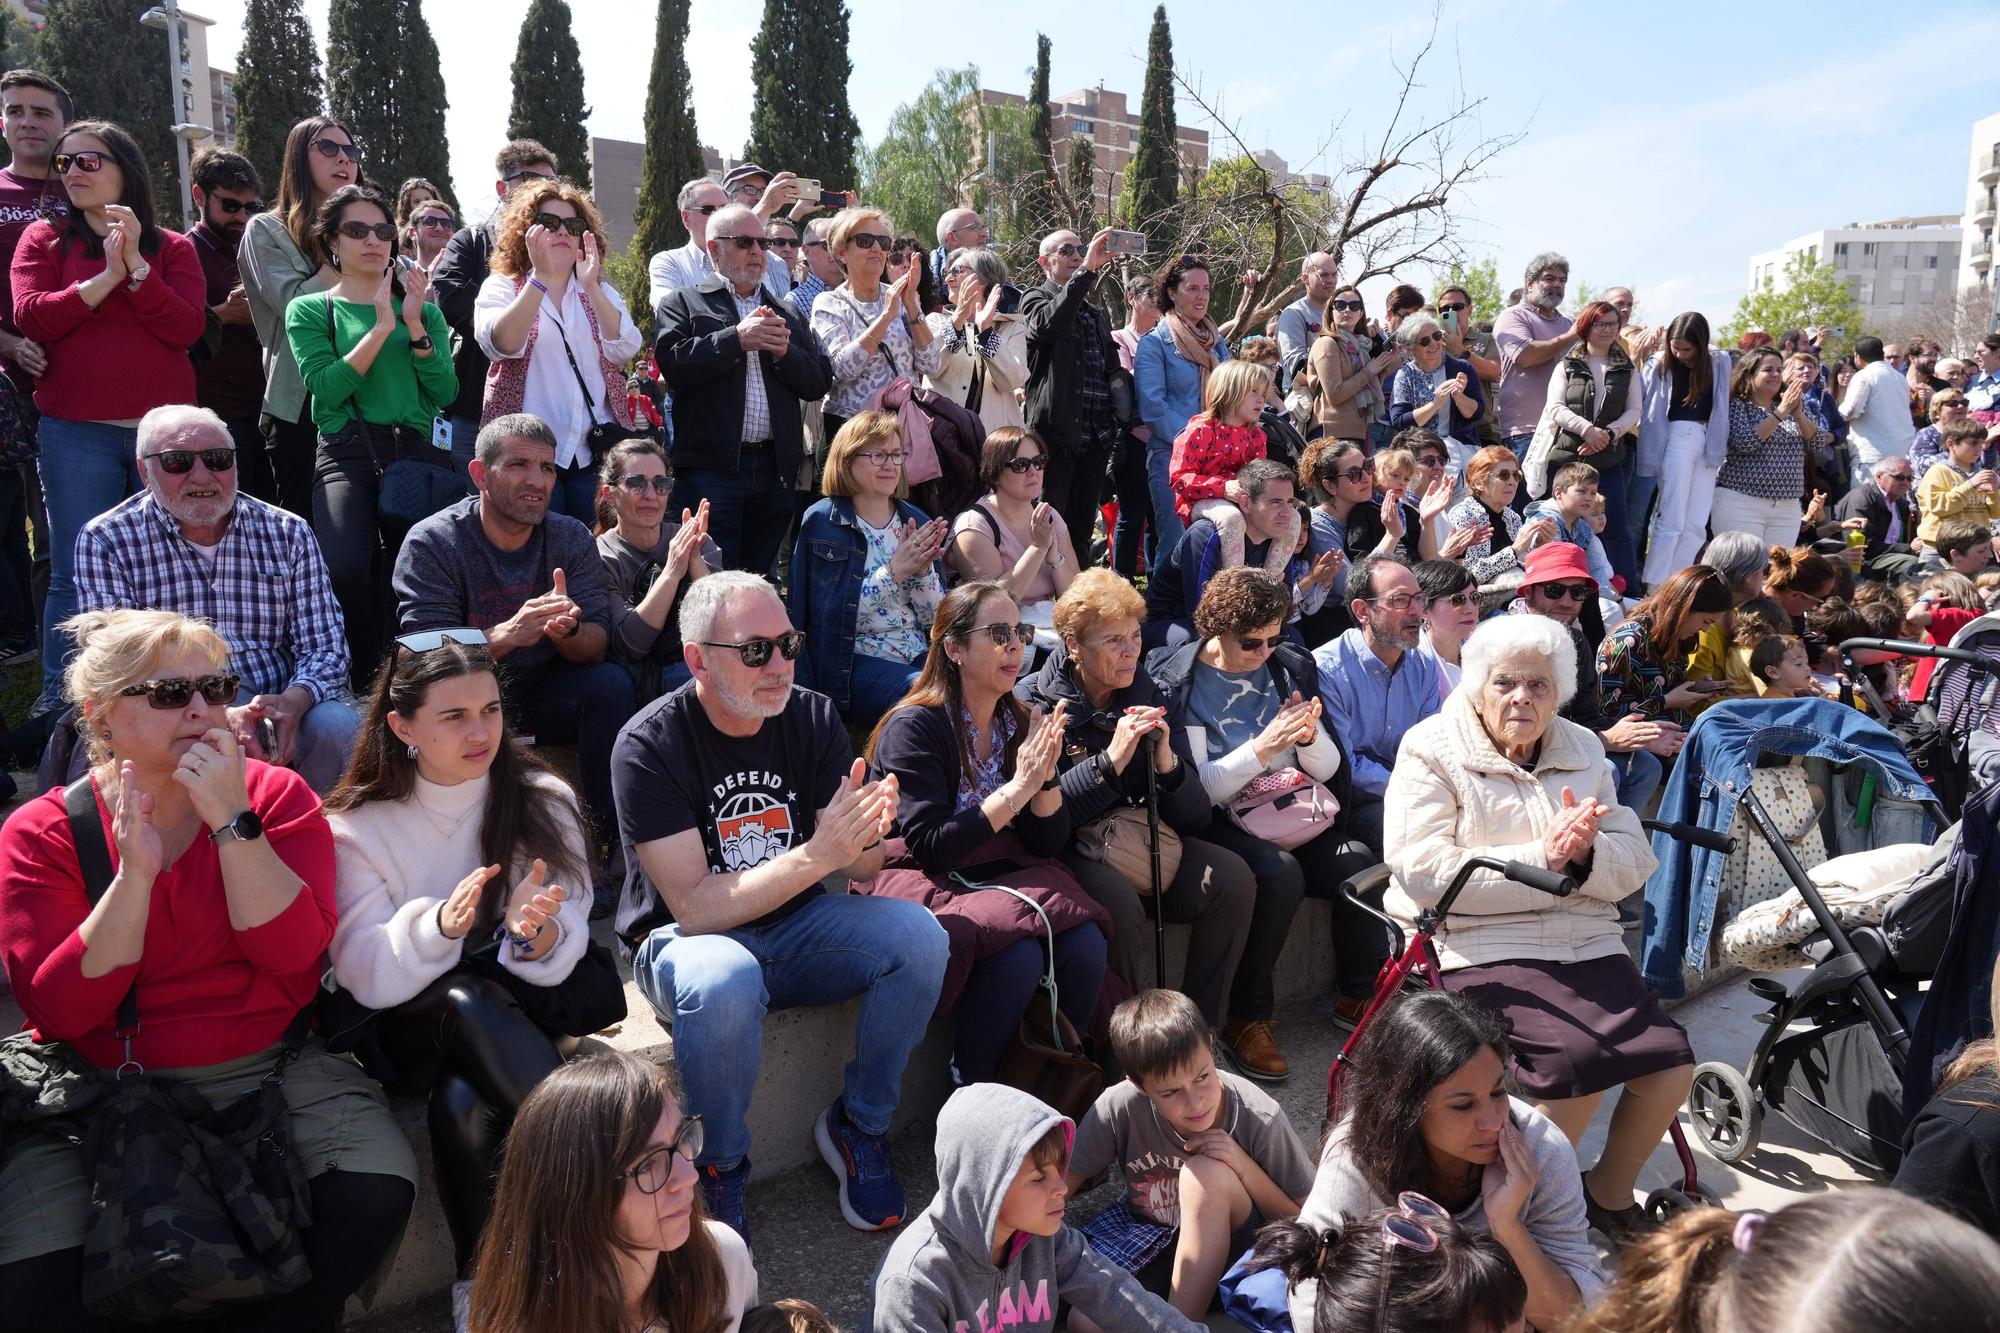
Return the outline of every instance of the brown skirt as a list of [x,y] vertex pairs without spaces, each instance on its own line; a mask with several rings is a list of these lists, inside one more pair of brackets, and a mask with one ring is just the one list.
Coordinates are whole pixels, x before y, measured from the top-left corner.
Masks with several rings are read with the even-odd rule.
[[1445,985],[1480,1002],[1509,1022],[1512,1053],[1510,1072],[1519,1093],[1526,1098],[1549,1101],[1586,1097],[1643,1076],[1695,1063],[1686,1033],[1660,1006],[1629,957],[1622,953],[1576,963],[1523,960],[1469,967],[1445,973]]

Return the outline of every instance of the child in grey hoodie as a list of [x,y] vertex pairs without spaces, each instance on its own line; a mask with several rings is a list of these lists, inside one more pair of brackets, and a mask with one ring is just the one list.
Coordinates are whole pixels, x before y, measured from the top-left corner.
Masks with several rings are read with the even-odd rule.
[[939,1114],[936,1144],[938,1191],[928,1207],[898,1238],[873,1276],[872,1309],[863,1327],[877,1333],[1053,1333],[1059,1301],[1073,1305],[1109,1333],[1202,1333],[1202,1329],[1141,1288],[1130,1274],[1096,1256],[1079,1233],[1064,1225],[1065,1167],[1074,1127],[1064,1116],[1028,1094],[1000,1084],[975,1084],[956,1091]]

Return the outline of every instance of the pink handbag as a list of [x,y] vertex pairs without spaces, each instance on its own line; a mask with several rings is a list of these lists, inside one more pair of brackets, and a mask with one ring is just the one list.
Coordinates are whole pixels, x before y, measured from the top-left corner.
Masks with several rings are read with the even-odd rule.
[[1331,828],[1340,809],[1339,802],[1325,786],[1294,767],[1289,766],[1261,775],[1249,783],[1228,806],[1229,819],[1245,832],[1265,840],[1284,850],[1295,848]]

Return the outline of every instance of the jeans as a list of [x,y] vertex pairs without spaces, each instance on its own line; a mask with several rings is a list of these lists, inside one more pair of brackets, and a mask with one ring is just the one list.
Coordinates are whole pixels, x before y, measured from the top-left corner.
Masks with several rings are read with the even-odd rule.
[[[1159,905],[1166,921],[1193,924],[1179,990],[1192,999],[1210,1026],[1221,1023],[1226,990],[1240,963],[1257,897],[1257,886],[1244,859],[1210,842],[1189,838],[1182,840],[1182,860],[1177,872],[1164,888]],[[1143,898],[1118,871],[1100,861],[1090,860],[1071,849],[1060,857],[1087,894],[1110,914],[1112,921],[1110,968],[1133,991],[1169,984],[1165,977],[1155,977],[1154,929],[1147,920],[1160,914],[1150,898]]]
[[1711,523],[1715,532],[1744,532],[1759,536],[1764,547],[1780,546],[1791,547],[1799,542],[1803,510],[1797,498],[1769,499],[1718,486],[1714,492],[1711,514]]
[[745,1159],[750,1147],[746,1115],[759,1069],[764,1015],[774,1009],[839,1003],[860,995],[854,1056],[846,1065],[842,1106],[848,1120],[865,1133],[886,1135],[898,1099],[905,1065],[928,1028],[950,954],[945,932],[928,910],[915,902],[866,895],[824,894],[770,926],[743,926],[715,934],[687,934],[677,925],[662,926],[640,943],[633,963],[634,983],[672,1029],[675,1057],[687,1091],[687,1112],[702,1115],[706,1139],[699,1164],[730,1171]]
[[922,663],[909,664],[858,654],[853,657],[848,706],[844,716],[851,725],[872,727],[910,689],[920,674]]
[[1147,484],[1151,499],[1151,518],[1154,531],[1151,549],[1154,564],[1166,562],[1180,542],[1185,526],[1177,513],[1175,496],[1170,483],[1172,441],[1162,443],[1156,438],[1147,444],[1146,459]]
[[586,810],[596,843],[610,836],[614,825],[614,808],[610,773],[612,750],[620,730],[637,709],[636,685],[627,669],[611,662],[577,663],[561,661],[531,680],[513,680],[507,692],[506,712],[517,735],[532,736],[539,745],[576,745]]
[[557,469],[557,480],[551,491],[549,508],[551,512],[561,513],[575,519],[594,531],[596,526],[596,505],[599,486],[597,468],[590,463],[579,466],[562,466]]
[[1663,780],[1664,766],[1659,758],[1648,751],[1639,750],[1606,755],[1616,778],[1618,803],[1641,815]]
[[266,441],[266,457],[272,472],[277,504],[301,518],[311,522],[318,440],[318,430],[308,407],[297,421],[284,421],[266,414],[258,422]]
[[1232,986],[1229,1007],[1231,1020],[1269,1020],[1275,1008],[1274,970],[1300,903],[1307,895],[1332,901],[1334,907],[1333,930],[1337,993],[1348,998],[1369,997],[1389,945],[1380,924],[1338,893],[1340,882],[1380,860],[1360,843],[1346,841],[1339,833],[1324,834],[1287,852],[1219,818],[1204,832],[1204,838],[1238,855],[1249,866],[1258,886],[1248,939]]
[[1707,423],[1692,421],[1670,421],[1655,513],[1654,527],[1642,575],[1648,587],[1657,587],[1674,572],[1695,563],[1706,536],[1718,469],[1704,463],[1707,439]]
[[1384,418],[1370,422],[1367,440],[1366,452],[1371,456],[1388,448],[1394,438],[1395,432],[1388,420]]
[[[954,1009],[955,1025],[953,1067],[959,1084],[995,1081],[1007,1044],[1024,1024],[1032,1031],[1054,1033],[1046,994],[1039,988],[1049,963],[1044,940],[1039,936],[1018,941],[974,963]],[[1101,928],[1091,921],[1058,933],[1053,940],[1053,964],[1060,1011],[1080,1033],[1089,1031],[1107,964],[1107,941]]]
[[480,426],[478,414],[464,416],[452,416],[449,420],[451,431],[451,455],[462,471],[475,457],[475,445]]
[[54,628],[76,613],[75,543],[82,527],[132,494],[140,485],[135,463],[136,429],[43,415],[38,430],[43,463],[42,474],[50,528],[51,581],[43,619],[44,696],[52,698],[59,692],[62,669],[73,647],[71,636]]
[[312,527],[324,555],[333,591],[342,610],[351,658],[351,674],[357,691],[366,691],[386,648],[395,619],[395,600],[388,580],[405,532],[384,522],[379,507],[381,469],[402,458],[432,461],[436,452],[428,438],[410,429],[368,426],[373,452],[357,433],[320,438],[312,497]]
[[[1628,486],[1626,509],[1628,535],[1634,546],[1636,554],[1642,555],[1650,549],[1650,526],[1653,506],[1659,489],[1660,478],[1657,474],[1652,476],[1633,475]],[[1637,585],[1628,585],[1627,594],[1632,596]]]
[[[336,786],[345,770],[361,726],[360,716],[348,700],[326,699],[313,705],[301,720],[295,741],[290,767],[309,783],[314,791],[323,796]],[[248,703],[255,693],[248,686],[239,688],[235,702],[239,706]],[[85,747],[78,747],[80,755]]]
[[1604,500],[1606,524],[1600,540],[1614,573],[1622,577],[1629,588],[1636,585],[1638,573],[1628,502],[1630,479],[1633,464],[1628,450],[1627,457],[1616,466],[1599,468],[1599,491]]
[[276,505],[276,485],[267,450],[267,443],[260,427],[260,418],[225,418],[225,425],[236,448],[237,483],[239,492]]
[[744,452],[735,472],[704,468],[677,469],[671,504],[674,510],[696,511],[704,498],[710,503],[709,535],[720,549],[725,567],[768,575],[796,510],[792,477],[779,477],[774,447]]
[[[1139,571],[1142,536],[1149,536],[1150,500],[1147,466],[1147,444],[1128,433],[1121,441],[1114,458],[1113,483],[1118,507],[1114,531],[1111,537],[1111,567],[1121,576],[1131,580]],[[1151,541],[1146,540],[1146,568],[1151,569],[1158,558]]]

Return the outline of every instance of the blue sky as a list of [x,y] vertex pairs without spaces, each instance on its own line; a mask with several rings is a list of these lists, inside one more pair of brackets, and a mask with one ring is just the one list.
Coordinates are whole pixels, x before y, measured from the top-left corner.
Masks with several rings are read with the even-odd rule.
[[[1414,105],[1434,111],[1458,88],[1479,99],[1479,134],[1525,133],[1455,207],[1469,252],[1496,258],[1508,286],[1535,250],[1565,251],[1579,279],[1637,289],[1642,319],[1661,320],[1689,307],[1726,318],[1743,292],[1749,255],[1821,226],[1962,209],[1971,122],[2000,110],[2000,7],[1973,3],[1770,5],[1703,3],[1616,6],[1572,0],[1447,1]],[[1381,136],[1398,82],[1389,61],[1415,53],[1430,24],[1419,5],[1169,4],[1177,65],[1200,83],[1250,147],[1276,150],[1296,170],[1332,174]],[[1025,92],[1038,30],[1053,38],[1052,89],[1058,93],[1102,82],[1138,98],[1151,3],[1009,0],[1001,5],[932,7],[853,0],[851,104],[870,140],[939,67],[976,63],[987,86]],[[465,199],[485,199],[510,96],[509,69],[524,0],[431,0],[426,6],[448,81],[455,187]],[[653,29],[649,0],[571,0],[585,65],[593,134],[638,138]],[[750,114],[749,46],[762,10],[756,0],[694,0],[689,53],[702,141],[740,153]],[[242,4],[194,1],[212,19],[211,60],[231,65],[240,37]],[[308,12],[323,38],[328,0],[307,0]],[[1205,125],[1196,107],[1182,104],[1183,124]]]

